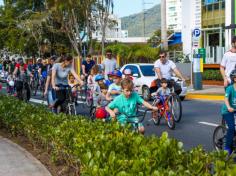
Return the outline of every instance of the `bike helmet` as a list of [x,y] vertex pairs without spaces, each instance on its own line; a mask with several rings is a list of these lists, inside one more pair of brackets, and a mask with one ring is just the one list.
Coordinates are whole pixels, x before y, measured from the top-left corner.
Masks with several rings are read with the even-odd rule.
[[105,109],[101,107],[102,108],[98,108],[95,113],[95,117],[98,119],[102,119],[106,118],[107,113]]
[[104,76],[102,75],[97,75],[95,78],[95,80],[96,82],[104,79]]
[[236,69],[235,69],[230,73],[230,77],[232,84],[234,81],[235,76],[236,78]]
[[124,75],[131,75],[132,73],[131,69],[125,69],[124,71]]

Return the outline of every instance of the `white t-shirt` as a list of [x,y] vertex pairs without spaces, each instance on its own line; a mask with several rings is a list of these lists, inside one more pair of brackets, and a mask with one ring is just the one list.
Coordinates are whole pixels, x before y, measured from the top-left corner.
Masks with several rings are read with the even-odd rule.
[[225,53],[221,62],[221,67],[222,65],[225,69],[225,73],[229,81],[231,82],[230,77],[230,73],[235,69],[236,63],[236,53],[234,53],[230,51],[229,51]]
[[169,60],[168,59],[164,65],[160,60],[159,58],[154,64],[155,69],[156,68],[159,68],[161,71],[162,78],[171,79],[173,69],[177,68],[176,67],[175,63],[173,61]]
[[106,75],[110,72],[114,71],[117,67],[117,64],[115,59],[114,58],[110,59],[106,58],[103,62],[102,64],[104,68],[105,74]]

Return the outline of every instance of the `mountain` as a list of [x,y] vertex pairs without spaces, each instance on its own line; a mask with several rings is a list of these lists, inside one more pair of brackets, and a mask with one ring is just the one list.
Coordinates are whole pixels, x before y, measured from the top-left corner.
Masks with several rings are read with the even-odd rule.
[[[135,14],[125,17],[121,18],[121,22],[122,30],[128,30],[129,36],[130,37],[143,37],[143,28],[144,24],[143,19],[143,12]],[[146,38],[148,36],[150,37],[153,33],[156,30],[161,28],[161,9],[160,4],[157,5],[145,11],[145,23],[146,25],[145,30],[146,30],[145,34]]]

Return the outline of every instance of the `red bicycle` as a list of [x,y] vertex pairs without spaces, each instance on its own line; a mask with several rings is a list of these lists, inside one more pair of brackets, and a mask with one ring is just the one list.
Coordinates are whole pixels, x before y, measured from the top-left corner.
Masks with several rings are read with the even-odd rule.
[[170,96],[163,96],[159,95],[161,96],[156,96],[154,97],[154,101],[152,105],[157,107],[158,109],[158,111],[156,112],[152,112],[152,118],[155,125],[159,125],[160,123],[161,118],[165,118],[166,121],[169,128],[173,130],[174,128],[175,130],[175,122],[173,114],[172,109],[170,98]]

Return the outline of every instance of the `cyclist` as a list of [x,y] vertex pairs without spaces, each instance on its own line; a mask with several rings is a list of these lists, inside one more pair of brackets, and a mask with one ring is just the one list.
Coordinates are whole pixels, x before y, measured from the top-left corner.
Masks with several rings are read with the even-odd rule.
[[54,89],[52,89],[52,82],[51,84],[52,80],[51,82],[52,74],[52,66],[53,68],[55,58],[52,59],[51,57],[50,62],[50,67],[49,67],[50,69],[48,71],[47,77],[45,85],[44,96],[45,98],[47,95],[48,106],[53,112],[53,108],[56,97]]
[[126,78],[131,80],[132,82],[133,80],[132,73],[131,69],[125,69],[123,73],[125,77]]
[[108,87],[113,83],[113,79],[112,72],[109,72],[107,76],[108,78],[109,79],[105,80],[106,87],[107,85]]
[[23,88],[23,83],[24,85],[24,86],[27,92],[27,100],[29,101],[31,95],[30,91],[30,87],[28,81],[30,76],[31,78],[32,74],[31,73],[28,69],[28,67],[26,63],[25,65],[23,58],[19,58],[14,71],[13,75],[16,79],[16,90],[18,94]]
[[99,76],[98,74],[95,78],[96,83],[93,88],[93,100],[94,106],[97,106],[98,102],[98,97],[101,93],[101,91],[100,87],[103,83],[104,85],[104,78],[105,80],[104,76],[99,74]]
[[54,107],[57,111],[57,108],[63,104],[66,99],[66,95],[67,93],[65,89],[69,87],[68,80],[68,76],[70,72],[73,76],[74,76],[76,80],[80,82],[81,85],[83,85],[83,81],[81,81],[80,77],[77,75],[72,65],[73,61],[73,57],[71,56],[65,56],[67,57],[63,57],[60,63],[57,63],[53,65],[52,72],[52,85],[53,89],[56,91],[56,98],[57,98],[54,105]]
[[106,49],[106,59],[102,62],[102,66],[104,70],[104,74],[105,74],[107,80],[107,76],[109,72],[111,72],[115,71],[116,68],[118,68],[116,61],[113,57],[112,59],[112,52],[109,48],[107,51]]
[[[134,86],[133,82],[129,79],[124,79],[121,83],[122,90],[122,94],[115,98],[106,108],[106,110],[110,115],[113,119],[117,118],[118,122],[122,125],[124,125],[128,123],[128,119],[127,118],[124,114],[126,114],[129,116],[133,116],[137,115],[136,112],[136,108],[138,104],[142,104],[146,107],[155,111],[157,111],[157,107],[155,107],[151,105],[142,99],[137,93],[133,91]],[[141,123],[139,123],[139,132],[143,134],[145,130],[143,124]],[[131,123],[137,121],[137,118],[130,118],[129,120]],[[116,113],[120,113],[122,115],[119,115],[116,117]]]
[[226,123],[228,127],[226,137],[224,149],[225,150],[230,154],[232,153],[232,148],[231,148],[233,141],[235,129],[235,125],[234,112],[236,109],[236,70],[233,70],[230,75],[231,81],[233,84],[227,87],[226,89],[225,98],[225,102],[221,109],[221,112],[222,116]]
[[165,50],[164,52],[163,49],[160,53],[160,59],[157,60],[154,64],[155,70],[157,74],[158,78],[156,81],[157,81],[156,86],[156,88],[152,88],[151,91],[151,93],[157,90],[160,86],[160,81],[163,77],[164,78],[168,80],[168,87],[170,87],[170,88],[174,86],[176,94],[179,95],[181,92],[182,91],[181,86],[176,83],[171,79],[172,73],[173,72],[175,73],[177,77],[178,77],[183,81],[185,81],[185,79],[182,75],[181,73],[177,68],[175,63],[167,58],[167,54]]
[[114,83],[113,83],[109,86],[107,95],[106,97],[108,101],[111,101],[116,97],[121,94],[121,84],[122,78],[122,74],[119,70],[117,71],[113,71],[111,75],[113,76],[113,79]]
[[82,74],[87,78],[92,68],[95,64],[95,62],[96,61],[92,60],[92,56],[91,55],[87,55],[86,60],[85,59],[82,63]]
[[9,74],[13,74],[16,64],[16,62],[14,58],[13,58],[10,64],[9,69]]

